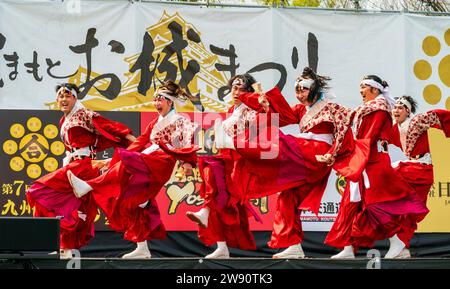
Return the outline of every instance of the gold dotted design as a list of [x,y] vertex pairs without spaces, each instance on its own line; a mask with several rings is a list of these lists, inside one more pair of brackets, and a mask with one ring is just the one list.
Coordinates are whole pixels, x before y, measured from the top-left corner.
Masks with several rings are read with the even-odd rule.
[[23,125],[16,123],[10,127],[10,133],[12,137],[16,138],[20,138],[24,135],[25,131]]
[[438,86],[434,85],[435,84],[431,84],[429,85],[428,85],[424,88],[423,95],[426,102],[433,105],[438,104],[441,99],[442,96],[441,91]]
[[55,158],[51,157],[45,159],[43,165],[46,171],[51,172],[55,171],[58,167],[58,162]]
[[50,125],[45,126],[44,131],[44,136],[49,139],[54,139],[58,134],[58,130],[56,126],[52,124],[48,124]]
[[35,179],[39,177],[41,175],[42,171],[41,167],[39,165],[35,164],[32,164],[27,167],[27,174],[30,178]]
[[36,132],[40,130],[42,126],[42,123],[40,119],[36,117],[31,117],[27,122],[27,128],[32,132]]
[[25,166],[25,161],[20,157],[16,156],[10,160],[10,168],[14,171],[18,172],[22,170]]
[[3,145],[3,149],[6,154],[11,155],[17,152],[18,148],[18,146],[16,142],[12,140],[6,140]]
[[415,63],[414,68],[414,73],[417,78],[421,80],[425,80],[429,78],[431,76],[432,70],[431,64],[424,60],[419,60]]
[[450,54],[446,56],[440,61],[438,69],[440,80],[448,87],[450,87]]
[[422,48],[426,55],[431,56],[436,56],[439,52],[441,48],[441,45],[439,41],[436,37],[432,36],[429,36],[424,39],[422,44]]
[[[423,92],[423,99],[429,104],[434,105],[438,104],[441,100],[445,91],[445,86],[450,88],[450,54],[445,55],[447,53],[444,51],[444,55],[435,68],[435,64],[432,65],[428,61],[421,59],[416,62],[413,69],[416,77],[421,80],[426,80],[430,78],[433,72],[433,66],[434,68],[434,72],[438,74],[440,80],[444,86],[439,87],[438,84],[431,83],[424,87]],[[441,40],[434,36],[426,36],[422,42],[422,51],[428,56],[432,57],[438,55],[441,51]],[[450,45],[450,28],[444,32],[444,40],[448,47]],[[450,109],[450,98],[448,95],[445,104],[446,109]]]
[[450,46],[450,28],[448,29],[447,30],[444,35],[445,41],[448,46]]
[[50,149],[51,153],[58,156],[63,154],[65,152],[65,148],[63,143],[60,141],[56,141],[51,144]]
[[[32,133],[27,135],[20,140],[19,148],[22,152],[21,151],[21,156],[27,161],[32,163],[36,163],[40,162],[46,158],[47,154],[46,150],[48,150],[49,146],[46,138],[39,134]],[[38,145],[33,143],[29,144],[33,139],[34,137],[37,142],[45,148],[45,151],[38,146]],[[28,147],[24,146],[28,145]]]
[[[3,144],[3,150],[6,154],[11,155],[18,153],[21,155],[14,156],[10,161],[10,168],[14,171],[19,172],[25,169],[28,177],[35,179],[41,176],[44,169],[49,172],[54,172],[58,167],[58,162],[56,158],[52,157],[47,157],[50,149],[51,153],[58,156],[63,154],[65,150],[64,144],[60,141],[55,141],[49,145],[49,140],[55,139],[58,136],[59,132],[58,128],[53,124],[49,124],[45,126],[41,133],[35,133],[40,131],[43,125],[42,121],[36,117],[30,117],[26,123],[26,129],[24,124],[16,123],[12,124],[10,128],[10,133],[13,138],[20,139],[16,141],[13,139],[6,140]],[[43,162],[42,167],[36,163]],[[29,134],[25,134],[28,130]]]

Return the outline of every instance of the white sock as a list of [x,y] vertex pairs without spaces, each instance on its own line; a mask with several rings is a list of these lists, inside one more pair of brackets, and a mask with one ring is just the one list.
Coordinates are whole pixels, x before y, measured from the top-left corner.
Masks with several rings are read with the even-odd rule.
[[210,211],[209,207],[203,207],[198,213],[202,215],[205,215],[205,213],[207,217],[208,216]]
[[217,242],[218,249],[225,250],[229,249],[228,248],[226,244],[227,243],[223,241],[221,242]]
[[344,251],[349,253],[353,253],[353,246],[351,245],[347,246],[345,246],[343,250]]
[[147,241],[142,241],[144,242],[138,242],[137,245],[137,249],[142,250],[148,250],[148,246]]
[[401,243],[399,242],[403,243],[399,238],[396,233],[395,235],[390,238],[389,239],[391,243]]
[[65,259],[69,258],[70,260],[73,256],[72,255],[72,249],[60,249],[60,254],[61,258]]
[[301,244],[302,243],[297,243],[299,244],[292,245],[298,247],[302,252],[303,250]]
[[84,221],[86,221],[87,215],[80,211],[77,211],[78,213],[79,218],[83,220]]
[[288,247],[288,248],[283,251],[287,252],[293,252],[298,251],[302,252],[303,250],[301,244],[302,243],[297,243],[299,244],[292,245]]
[[213,252],[205,257],[206,259],[215,258],[227,259],[231,256],[229,256],[229,251],[225,241],[221,241],[217,242],[217,249]]
[[343,258],[347,259],[352,259],[356,256],[354,256],[353,247],[352,245],[347,245],[349,246],[345,246],[342,251],[335,255],[331,256],[332,259],[341,259]]
[[75,194],[78,198],[80,198],[85,195],[89,192],[93,190],[93,188],[85,181],[75,176],[69,169],[66,173],[68,179],[70,184],[72,187]]
[[144,208],[145,208],[149,201],[147,201],[139,205],[139,207]]
[[399,255],[401,251],[405,248],[405,243],[401,240],[398,238],[397,234],[390,238],[389,237],[390,245],[389,249],[385,256],[385,258],[394,258]]

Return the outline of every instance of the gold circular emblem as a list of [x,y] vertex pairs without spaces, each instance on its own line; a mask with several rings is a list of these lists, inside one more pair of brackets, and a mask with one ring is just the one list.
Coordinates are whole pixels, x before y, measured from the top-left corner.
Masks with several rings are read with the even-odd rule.
[[27,167],[27,174],[30,178],[35,179],[39,177],[41,175],[42,171],[41,167],[39,165],[35,164],[32,164]]
[[42,123],[40,119],[36,117],[31,117],[27,122],[27,128],[32,132],[36,132],[40,130],[42,126]]
[[10,128],[10,133],[12,137],[16,138],[20,138],[24,135],[25,131],[25,129],[22,124],[14,123]]
[[65,148],[64,144],[60,141],[55,141],[50,145],[50,149],[51,153],[57,156],[61,155],[65,152]]
[[27,161],[33,163],[37,163],[43,161],[46,157],[48,152],[49,146],[46,138],[39,134],[31,133],[22,138],[19,145],[20,155]]
[[45,126],[44,131],[44,136],[48,139],[54,139],[58,134],[58,130],[56,126],[52,124],[48,124],[50,125]]
[[51,172],[55,171],[58,167],[58,162],[55,158],[51,157],[45,159],[43,165],[46,171]]
[[25,161],[20,157],[16,156],[10,160],[10,168],[14,171],[18,172],[22,170],[25,166]]
[[12,140],[8,140],[4,142],[3,146],[3,150],[6,154],[11,155],[17,152],[18,148],[18,146],[16,142]]

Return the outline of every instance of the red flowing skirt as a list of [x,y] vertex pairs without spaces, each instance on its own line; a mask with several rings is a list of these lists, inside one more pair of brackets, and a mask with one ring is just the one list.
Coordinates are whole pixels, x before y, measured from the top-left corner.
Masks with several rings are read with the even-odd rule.
[[434,182],[433,165],[431,165],[413,162],[400,162],[398,166],[395,169],[396,172],[401,175],[406,182],[411,186],[412,186],[418,195],[423,201],[426,204],[428,196],[430,189]]
[[318,162],[315,156],[326,154],[329,150],[331,146],[325,142],[295,137],[291,135],[286,135],[280,132],[279,135],[278,143],[272,141],[272,145],[271,150],[277,152],[275,157],[271,159],[261,159],[261,150],[254,145],[248,145],[243,148],[237,148],[236,151],[241,155],[244,160],[242,166],[235,175],[234,181],[238,187],[245,188],[243,195],[245,200],[259,198],[279,192],[295,188],[307,184],[318,184],[322,190],[311,190],[312,194],[305,195],[301,204],[301,208],[311,210],[317,214],[320,206],[320,202],[323,195],[331,168],[324,163]]
[[235,153],[231,152],[232,158],[208,157],[198,157],[200,173],[203,181],[200,192],[205,201],[204,205],[208,207],[210,211],[207,228],[199,227],[198,237],[205,245],[210,246],[220,241],[225,241],[228,246],[245,250],[255,250],[256,246],[253,234],[250,230],[248,219],[252,213],[256,218],[256,214],[252,209],[248,201],[241,202],[242,196],[239,195],[243,192],[232,186],[231,176],[240,159]]
[[[91,164],[91,159],[85,157],[84,159],[75,161],[35,181],[32,186],[28,189],[26,196],[30,206],[35,208],[34,217],[61,217],[60,222],[60,247],[68,249],[78,249],[87,244],[94,235],[94,223],[97,212],[97,207],[90,193],[80,198],[76,197],[67,178],[67,170],[71,170],[75,175],[82,179],[91,179],[97,177],[99,173],[98,169],[93,168]],[[85,221],[78,216],[78,211],[86,215]]]
[[[143,154],[122,149],[117,149],[116,153],[119,161],[113,164],[106,173],[95,179],[88,181],[88,184],[94,189],[93,194],[96,201],[105,213],[108,219],[109,225],[116,231],[124,232],[124,238],[133,242],[140,242],[151,239],[161,239],[165,238],[166,234],[165,228],[161,221],[160,214],[157,203],[155,199],[156,195],[170,178],[176,162],[174,158],[162,151],[156,151],[149,155]],[[148,204],[143,208],[138,206],[148,201]]]
[[[434,180],[433,170],[433,166],[431,165],[412,162],[400,162],[398,167],[395,168],[395,171],[399,173],[405,180],[409,184],[413,187],[419,197],[422,201],[424,205],[426,205],[428,196],[430,189],[433,184]],[[423,218],[423,216],[418,216],[417,220],[413,218],[409,220],[411,225],[409,226],[404,226],[401,231],[398,235],[400,239],[404,242],[408,244],[410,240],[414,235],[414,233],[417,228],[416,224],[420,222]]]
[[347,183],[337,217],[332,227],[325,240],[325,244],[339,248],[350,245],[353,245],[355,249],[362,247],[372,247],[375,241],[389,238],[396,234],[408,246],[413,233],[417,228],[417,223],[421,221],[429,211],[424,203],[419,196],[414,190],[391,166],[389,156],[381,153],[377,161],[368,163],[366,170],[369,177],[370,184],[370,188],[366,189],[362,184],[364,180],[360,180],[361,202],[350,202],[350,187]]

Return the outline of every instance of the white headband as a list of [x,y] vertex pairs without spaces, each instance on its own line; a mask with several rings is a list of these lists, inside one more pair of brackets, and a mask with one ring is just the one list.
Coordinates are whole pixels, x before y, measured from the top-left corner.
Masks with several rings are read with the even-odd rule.
[[384,89],[384,88],[381,84],[376,81],[372,79],[365,79],[361,81],[361,84],[368,85],[375,88],[379,89],[381,91],[385,90]]
[[314,83],[314,80],[312,79],[297,79],[295,83],[295,89],[298,86],[310,89],[312,84]]
[[387,102],[391,109],[392,108],[393,108],[395,104],[395,100],[390,96],[389,92],[389,88],[388,86],[384,87],[379,83],[376,81],[372,79],[365,79],[361,81],[361,84],[367,85],[378,89],[382,92],[383,97],[387,100]]
[[244,87],[242,86],[244,86],[244,82],[241,78],[237,78],[233,81],[232,86]]
[[70,92],[77,100],[77,95],[78,97],[76,90],[72,88],[73,89],[70,89],[64,86],[61,86],[59,90],[57,92],[57,96],[61,93],[65,91],[66,91]]
[[412,113],[412,106],[410,102],[405,98],[402,97],[402,98],[397,99],[396,102],[398,104],[406,106],[409,110],[410,113]]
[[154,98],[155,98],[159,95],[160,95],[175,102],[179,99],[169,94],[171,92],[167,90],[160,90],[162,91],[157,91],[155,94]]

